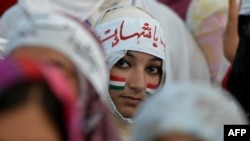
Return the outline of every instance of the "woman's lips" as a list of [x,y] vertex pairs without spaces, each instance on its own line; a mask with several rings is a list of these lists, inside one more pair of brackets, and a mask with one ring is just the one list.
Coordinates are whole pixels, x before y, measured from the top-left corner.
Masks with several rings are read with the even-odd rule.
[[141,102],[142,102],[143,99],[138,97],[128,96],[121,96],[121,98],[123,98],[126,103],[130,105],[136,106]]

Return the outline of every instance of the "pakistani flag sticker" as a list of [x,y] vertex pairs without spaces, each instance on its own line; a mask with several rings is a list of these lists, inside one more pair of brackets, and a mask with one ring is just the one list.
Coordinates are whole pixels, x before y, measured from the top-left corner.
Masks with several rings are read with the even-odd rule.
[[110,78],[109,89],[114,90],[124,90],[125,89],[125,85],[126,79],[125,77],[116,76],[110,75]]
[[154,84],[149,83],[147,84],[146,93],[149,97],[150,96],[153,94],[154,94],[158,87],[158,85],[154,85]]

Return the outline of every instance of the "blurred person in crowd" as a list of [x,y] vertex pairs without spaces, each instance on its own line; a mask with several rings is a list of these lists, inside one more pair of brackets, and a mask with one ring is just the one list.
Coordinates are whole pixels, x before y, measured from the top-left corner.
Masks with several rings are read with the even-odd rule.
[[138,116],[137,117],[138,122],[135,123],[133,132],[132,141],[202,141],[223,141],[224,135],[224,125],[247,125],[247,120],[245,114],[236,100],[228,93],[217,87],[206,84],[205,83],[197,82],[186,83],[182,82],[183,83],[177,83],[171,84],[156,95],[141,105],[137,112]]
[[109,98],[108,102],[112,116],[122,136],[123,140],[128,140],[130,132],[131,125],[135,122],[133,118],[134,113],[137,108],[143,101],[156,93],[156,91],[165,85],[168,78],[168,70],[165,53],[168,49],[163,37],[164,37],[163,31],[159,23],[150,15],[148,13],[137,7],[129,6],[123,7],[115,7],[108,10],[101,16],[94,28],[104,48],[107,64],[110,71],[109,94]]
[[[64,74],[56,67],[50,64],[41,64],[24,59],[20,60],[13,60],[7,59],[0,62],[0,140],[10,141],[13,140],[35,140],[58,141],[82,141],[85,137],[84,131],[81,129],[81,125],[85,122],[80,120],[80,116],[84,116],[82,110],[77,105],[76,98],[76,94],[70,86]],[[87,96],[89,90],[85,90]]]
[[11,8],[5,13],[0,21],[0,30],[3,30],[0,33],[0,37],[7,38],[11,29],[16,25],[17,21],[22,18],[26,18],[26,15],[42,12],[55,11],[62,11],[69,14],[77,17],[90,26],[92,26],[97,20],[100,15],[107,9],[114,6],[127,5],[137,6],[140,7],[155,17],[155,19],[159,21],[165,33],[164,40],[168,41],[169,51],[167,55],[172,59],[168,60],[171,67],[168,73],[172,72],[171,74],[173,81],[192,80],[192,79],[206,81],[210,81],[210,76],[208,67],[204,56],[199,48],[197,44],[181,19],[169,8],[160,3],[155,0],[71,0],[73,1],[63,0],[19,0],[17,4]]
[[[5,56],[7,57],[19,59],[25,57],[34,60],[51,63],[58,67],[66,76],[71,87],[73,88],[74,92],[78,94],[77,98],[80,103],[84,104],[92,100],[91,105],[84,107],[85,113],[87,115],[86,119],[87,123],[83,126],[91,136],[89,140],[118,140],[118,134],[113,134],[113,124],[108,125],[111,121],[107,114],[106,108],[103,103],[107,97],[108,73],[101,48],[98,40],[95,36],[89,29],[89,28],[72,17],[60,14],[44,13],[45,14],[39,13],[22,20],[12,32],[5,50]],[[91,94],[96,99],[90,99],[87,94]],[[103,138],[94,135],[102,133]],[[89,89],[89,93],[85,93],[84,89]],[[104,128],[110,127],[110,130],[105,130]],[[84,85],[88,81],[88,86]],[[94,111],[91,110],[93,107]]]
[[[232,62],[232,66],[229,70],[228,75],[224,78],[226,78],[224,84],[227,90],[233,94],[243,107],[246,112],[248,113],[248,118],[250,122],[250,116],[249,95],[250,92],[249,87],[249,83],[250,77],[249,73],[250,69],[249,65],[250,60],[249,56],[250,52],[249,45],[250,47],[250,2],[245,0],[243,0],[242,3],[239,13],[238,18],[235,18],[235,24],[232,25],[232,28],[237,29],[238,32],[234,32],[234,36],[233,37],[235,36],[239,38],[239,43],[234,45],[235,46],[225,46],[225,49],[231,51]],[[236,12],[235,17],[237,17]]]
[[72,87],[79,93],[81,88],[81,78],[87,77],[93,86],[97,91],[102,99],[105,99],[108,83],[107,70],[102,49],[98,40],[93,33],[89,28],[72,17],[60,14],[44,13],[46,14],[36,14],[27,18],[20,22],[16,28],[13,31],[10,37],[6,46],[5,53],[5,57],[19,58],[24,56],[28,57],[32,59],[39,60],[45,62],[51,62],[60,68],[68,77],[71,83]]
[[167,5],[177,13],[182,19],[186,24],[186,25],[191,32],[194,38],[198,44],[206,59],[206,61],[209,67],[210,77],[211,75],[211,81],[216,84],[221,82],[225,74],[230,63],[224,55],[223,50],[223,34],[225,30],[227,22],[228,4],[228,0],[170,0],[157,0]]

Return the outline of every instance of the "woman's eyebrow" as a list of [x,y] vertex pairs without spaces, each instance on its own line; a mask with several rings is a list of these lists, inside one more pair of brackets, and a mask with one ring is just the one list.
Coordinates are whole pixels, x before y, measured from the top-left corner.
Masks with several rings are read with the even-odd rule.
[[127,52],[126,56],[133,58],[137,58],[131,53]]
[[163,60],[157,57],[154,57],[149,60],[150,61],[161,61]]

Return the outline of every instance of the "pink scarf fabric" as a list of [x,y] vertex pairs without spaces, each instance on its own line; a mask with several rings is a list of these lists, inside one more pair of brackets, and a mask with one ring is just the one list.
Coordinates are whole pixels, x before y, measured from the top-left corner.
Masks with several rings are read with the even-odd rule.
[[[73,94],[71,89],[68,84],[66,78],[59,70],[50,64],[43,64],[36,62],[31,61],[27,59],[11,60],[10,58],[0,61],[0,92],[11,87],[16,84],[21,83],[24,81],[42,80],[49,85],[49,86],[54,93],[56,98],[61,102],[63,106],[64,114],[65,125],[67,129],[68,137],[68,141],[120,141],[120,138],[107,112],[106,108],[93,88],[90,86],[85,87],[85,99],[79,106],[78,102],[79,98],[76,98],[76,94]],[[90,85],[88,82],[86,85]]]

